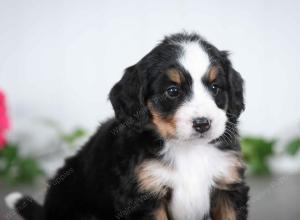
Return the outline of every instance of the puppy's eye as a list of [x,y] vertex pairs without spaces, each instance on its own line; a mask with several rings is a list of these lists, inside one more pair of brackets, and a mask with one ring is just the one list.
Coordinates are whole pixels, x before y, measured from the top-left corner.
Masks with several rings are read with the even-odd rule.
[[219,86],[215,84],[211,84],[210,86],[210,90],[211,90],[214,96],[218,95],[220,91],[221,90]]
[[166,91],[166,95],[171,98],[175,98],[179,96],[180,90],[179,88],[175,86],[173,86],[169,87]]

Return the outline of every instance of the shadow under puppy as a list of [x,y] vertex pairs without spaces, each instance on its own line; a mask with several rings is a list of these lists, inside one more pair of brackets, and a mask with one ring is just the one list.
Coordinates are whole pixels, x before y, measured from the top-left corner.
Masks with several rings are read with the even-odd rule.
[[[98,130],[76,155],[66,160],[65,164],[49,182],[49,187],[43,207],[28,197],[16,192],[5,198],[9,206],[17,210],[20,215],[29,220],[71,220],[92,219],[181,220],[222,219],[231,220],[247,218],[248,188],[244,181],[244,166],[241,158],[237,124],[240,113],[244,110],[243,89],[243,81],[239,73],[233,69],[226,52],[220,51],[197,34],[179,33],[167,37],[136,64],[128,68],[120,81],[112,88],[109,97],[115,112],[115,117],[103,123]],[[65,177],[56,184],[61,175]]]

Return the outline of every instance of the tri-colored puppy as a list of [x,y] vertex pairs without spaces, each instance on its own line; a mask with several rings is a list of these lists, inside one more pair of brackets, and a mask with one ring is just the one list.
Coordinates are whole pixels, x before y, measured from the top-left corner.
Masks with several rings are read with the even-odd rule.
[[[241,158],[237,124],[240,113],[244,110],[243,89],[243,81],[239,73],[234,70],[225,51],[221,51],[196,34],[179,33],[167,37],[136,64],[126,69],[122,78],[111,90],[109,96],[115,112],[115,117],[102,124],[98,130],[77,155],[67,159],[64,166],[50,182],[44,205],[39,205],[31,199],[18,193],[11,194],[6,199],[9,206],[16,209],[26,220],[74,220],[91,219],[108,220],[112,219],[161,220],[197,220],[208,219],[241,220],[247,218],[248,188],[245,184],[243,174],[245,169]],[[55,185],[61,176],[65,178]]]

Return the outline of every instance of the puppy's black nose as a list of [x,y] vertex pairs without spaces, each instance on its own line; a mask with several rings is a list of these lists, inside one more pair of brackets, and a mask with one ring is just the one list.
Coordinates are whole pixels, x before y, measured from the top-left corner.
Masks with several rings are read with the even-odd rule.
[[209,130],[211,124],[209,119],[208,119],[204,117],[198,117],[200,118],[195,118],[193,121],[193,128],[198,132],[203,133]]

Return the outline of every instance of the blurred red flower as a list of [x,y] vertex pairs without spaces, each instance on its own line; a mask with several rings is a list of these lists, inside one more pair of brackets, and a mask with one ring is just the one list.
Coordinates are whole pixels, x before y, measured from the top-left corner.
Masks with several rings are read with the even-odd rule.
[[6,105],[5,95],[3,91],[0,90],[0,149],[4,148],[4,147],[6,143],[5,133],[6,131],[9,127],[10,123],[9,124],[9,119],[7,114]]

